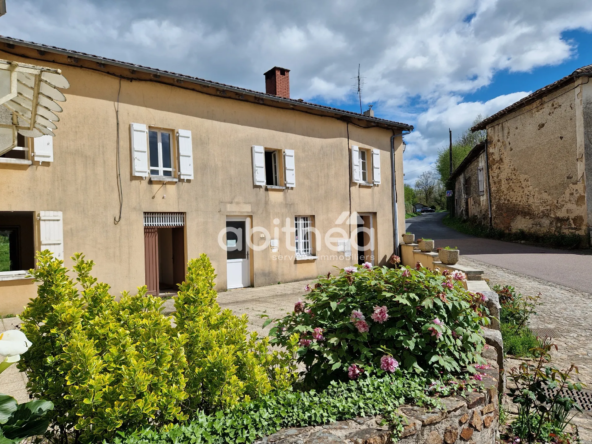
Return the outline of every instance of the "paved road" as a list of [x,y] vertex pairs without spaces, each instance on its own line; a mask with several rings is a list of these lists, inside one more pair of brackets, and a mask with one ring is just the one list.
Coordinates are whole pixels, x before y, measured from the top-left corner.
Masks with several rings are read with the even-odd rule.
[[416,235],[416,239],[423,237],[434,239],[437,247],[454,246],[459,248],[462,256],[466,256],[475,260],[494,265],[574,289],[592,294],[592,256],[588,251],[576,252],[546,248],[474,237],[460,233],[443,225],[442,220],[446,213],[430,213],[406,220],[407,231]]

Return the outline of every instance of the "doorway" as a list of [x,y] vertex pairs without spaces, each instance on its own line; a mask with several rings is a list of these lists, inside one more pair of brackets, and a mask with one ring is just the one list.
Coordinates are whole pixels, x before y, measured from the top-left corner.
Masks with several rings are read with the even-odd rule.
[[146,283],[149,294],[161,296],[177,294],[179,284],[185,280],[186,263],[185,254],[184,214],[176,213],[145,213],[144,229],[145,249],[145,267]]
[[235,217],[226,219],[226,240],[227,262],[227,288],[230,289],[247,287],[251,285],[250,272],[250,255],[247,241],[249,234],[249,219],[244,217],[242,218]]
[[367,262],[375,266],[375,219],[374,214],[358,214],[357,221],[356,239],[358,260],[357,263],[361,265]]

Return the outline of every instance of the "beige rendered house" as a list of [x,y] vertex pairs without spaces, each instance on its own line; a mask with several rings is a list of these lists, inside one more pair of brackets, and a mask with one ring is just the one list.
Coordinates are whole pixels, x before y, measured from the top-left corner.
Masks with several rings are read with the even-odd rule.
[[[578,69],[564,78],[544,87],[486,119],[471,130],[475,131],[487,129],[487,146],[482,148],[477,158],[476,168],[483,168],[485,176],[476,214],[484,220],[490,219],[492,227],[510,232],[521,230],[540,234],[551,233],[578,234],[588,243],[592,228],[592,187],[586,184],[592,177],[592,77],[592,65]],[[477,175],[464,171],[468,164],[457,170],[457,191],[463,171],[472,177]],[[488,207],[487,199],[489,192],[492,204]]]
[[[403,162],[403,132],[413,130],[409,125],[296,100],[289,98],[289,69],[275,67],[265,74],[266,94],[156,69],[0,36],[0,59],[58,69],[70,83],[54,137],[19,138],[18,147],[0,156],[0,314],[18,313],[37,290],[24,271],[34,267],[34,252],[48,248],[69,267],[73,253],[82,252],[96,263],[94,272],[98,279],[111,285],[114,293],[146,285],[153,294],[171,293],[184,278],[187,261],[206,252],[216,268],[218,289],[260,286],[311,278],[365,261],[384,265],[398,244],[398,234],[404,231]],[[5,110],[0,118],[9,123],[12,116]]]

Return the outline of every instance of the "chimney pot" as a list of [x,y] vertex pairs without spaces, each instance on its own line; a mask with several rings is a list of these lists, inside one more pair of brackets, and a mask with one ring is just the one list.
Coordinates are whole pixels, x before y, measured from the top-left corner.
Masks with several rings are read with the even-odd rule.
[[279,97],[290,98],[289,69],[278,67],[274,67],[265,73],[266,94],[269,94],[279,96]]

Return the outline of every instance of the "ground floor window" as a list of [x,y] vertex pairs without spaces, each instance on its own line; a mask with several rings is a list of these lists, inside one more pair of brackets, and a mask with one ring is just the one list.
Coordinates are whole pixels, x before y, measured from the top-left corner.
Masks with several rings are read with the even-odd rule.
[[312,245],[312,235],[311,231],[313,226],[313,218],[310,216],[297,216],[295,219],[295,250],[297,256],[313,256]]
[[26,270],[34,268],[35,263],[34,256],[35,252],[34,233],[34,216],[33,212],[0,212],[0,272],[5,272]]

